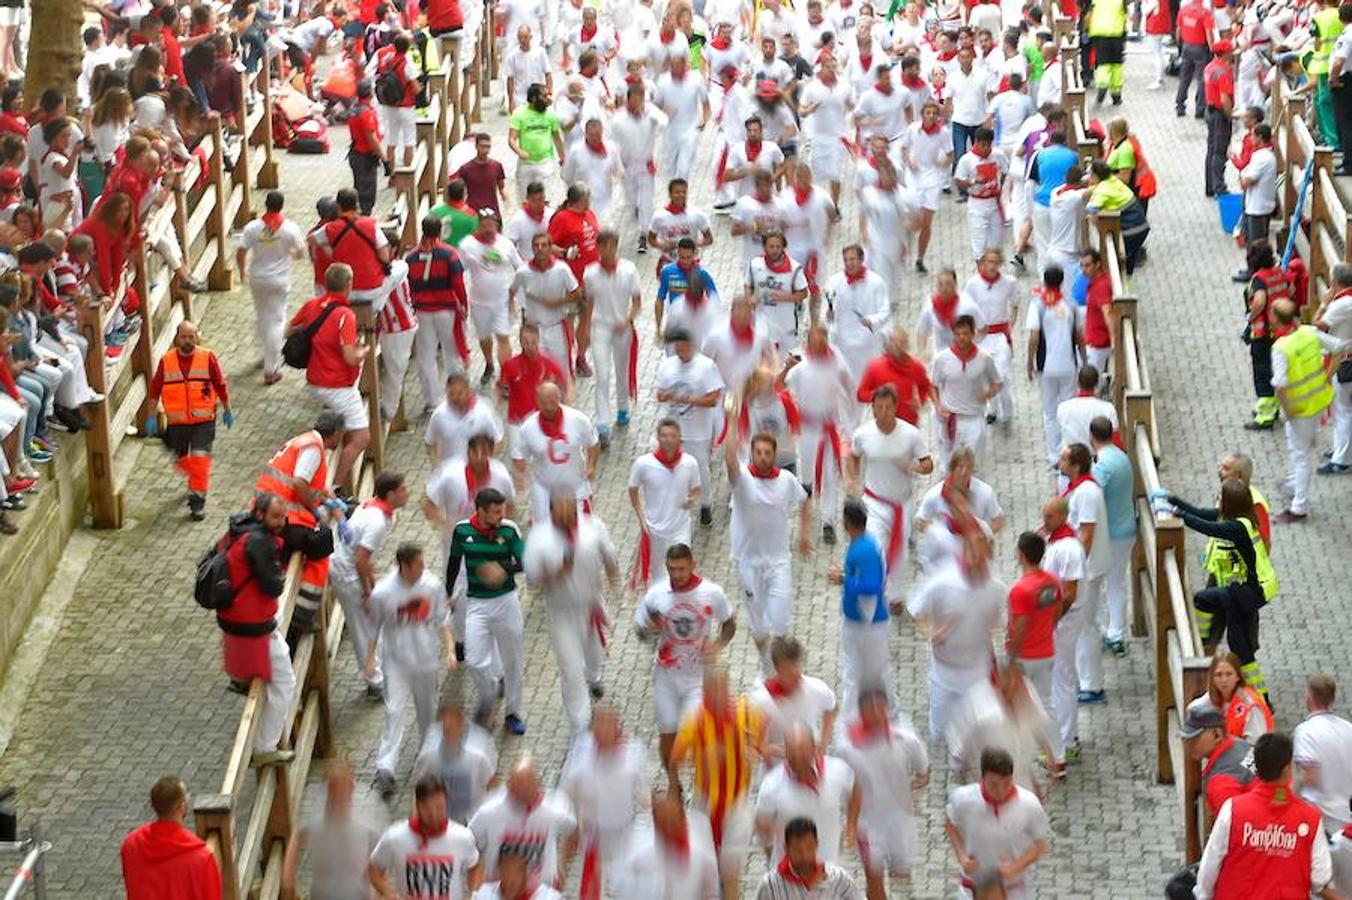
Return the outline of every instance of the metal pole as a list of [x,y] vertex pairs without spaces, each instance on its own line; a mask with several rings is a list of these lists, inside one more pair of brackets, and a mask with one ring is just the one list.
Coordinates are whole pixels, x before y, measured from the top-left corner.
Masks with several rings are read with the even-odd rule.
[[40,859],[52,847],[50,843],[44,842],[31,842],[31,847],[14,877],[5,895],[4,900],[18,900],[30,880],[34,878],[35,871],[38,867]]

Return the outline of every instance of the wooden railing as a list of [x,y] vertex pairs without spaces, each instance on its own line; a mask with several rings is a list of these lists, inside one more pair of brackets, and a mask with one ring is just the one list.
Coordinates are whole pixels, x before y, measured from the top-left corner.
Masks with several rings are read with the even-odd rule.
[[[1138,529],[1129,567],[1133,635],[1150,637],[1155,673],[1156,769],[1159,782],[1176,784],[1187,862],[1199,860],[1206,828],[1200,800],[1200,766],[1190,758],[1177,734],[1188,704],[1205,692],[1208,665],[1199,636],[1186,569],[1185,528],[1177,516],[1155,516],[1149,499],[1152,492],[1160,489],[1161,447],[1137,301],[1125,271],[1125,255],[1119,214],[1102,212],[1096,214],[1086,245],[1099,248],[1112,286],[1112,324],[1114,336],[1111,387],[1124,446],[1132,461],[1135,474],[1133,492]],[[1077,150],[1085,162],[1099,158],[1096,142],[1087,135],[1078,40],[1073,24],[1063,16],[1055,19],[1064,77],[1063,104]]]

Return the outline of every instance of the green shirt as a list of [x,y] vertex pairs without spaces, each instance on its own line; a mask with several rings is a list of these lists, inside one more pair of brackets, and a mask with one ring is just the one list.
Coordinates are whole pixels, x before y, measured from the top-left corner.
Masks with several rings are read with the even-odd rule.
[[1107,165],[1116,172],[1121,172],[1127,170],[1133,170],[1137,167],[1134,147],[1130,139],[1125,139],[1112,149],[1106,160]]
[[[467,519],[457,524],[453,530],[447,562],[446,584],[454,585],[463,563],[467,578],[467,595],[472,598],[495,598],[516,590],[515,574],[521,572],[524,543],[519,530],[513,521],[505,519],[487,535],[479,530]],[[487,585],[479,576],[480,567],[491,562],[499,564],[507,574],[503,582],[495,586]]]
[[1041,50],[1032,44],[1030,44],[1024,47],[1023,54],[1029,68],[1029,80],[1033,81],[1037,81],[1042,78],[1045,70],[1045,62]]
[[1118,210],[1130,204],[1136,198],[1130,187],[1116,177],[1111,177],[1098,183],[1091,191],[1087,207],[1093,210],[1101,210],[1105,212],[1110,212]]
[[440,218],[443,222],[442,239],[452,247],[457,247],[461,240],[476,229],[478,222],[478,217],[451,206],[444,201],[429,209],[429,214]]
[[543,162],[555,157],[554,135],[562,135],[561,123],[552,110],[537,112],[528,104],[524,104],[512,114],[509,124],[509,128],[517,132],[519,145],[531,164]]

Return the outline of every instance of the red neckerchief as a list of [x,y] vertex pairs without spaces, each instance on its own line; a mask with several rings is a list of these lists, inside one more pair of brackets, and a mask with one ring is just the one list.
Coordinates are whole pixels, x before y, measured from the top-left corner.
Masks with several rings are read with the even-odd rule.
[[1066,489],[1062,494],[1063,497],[1067,497],[1077,489],[1079,485],[1088,482],[1097,483],[1095,479],[1091,473],[1086,473],[1073,478]]
[[1012,788],[1009,794],[1004,800],[998,801],[991,797],[982,784],[980,791],[983,800],[987,803],[998,818],[1000,814],[1001,807],[1009,804],[1017,795],[1017,788]]
[[866,266],[861,266],[857,275],[853,275],[847,270],[844,272],[847,284],[855,284],[865,279],[868,273]]
[[1297,327],[1293,321],[1292,323],[1278,327],[1273,332],[1273,339],[1274,341],[1292,333],[1294,333]]
[[800,207],[805,206],[812,194],[811,188],[804,190],[794,186],[794,193],[796,204]]
[[585,43],[594,38],[598,31],[598,25],[593,25],[589,26],[585,23],[581,26],[579,36],[580,42]]
[[1068,523],[1064,523],[1048,535],[1048,543],[1049,545],[1063,539],[1076,537],[1075,531]]
[[597,144],[593,144],[589,141],[585,141],[585,146],[594,153],[599,155],[603,158],[607,157],[608,153],[607,149],[602,141]]
[[847,729],[847,734],[851,742],[856,745],[863,745],[876,742],[880,740],[891,742],[891,727],[885,723],[882,727],[869,728],[861,718],[850,723]]
[[893,92],[893,86],[889,79],[887,82],[874,84],[874,89],[885,96],[890,96]]
[[534,256],[532,256],[528,264],[532,269],[543,273],[548,271],[554,266],[554,258],[551,256],[547,263],[542,265],[537,262]]
[[484,236],[479,234],[477,230],[471,233],[471,236],[483,245],[489,247],[493,246],[497,239],[495,238],[491,240]]
[[548,437],[565,441],[566,437],[564,430],[564,415],[561,407],[552,418],[548,418],[540,411],[537,418],[542,432]]
[[800,877],[794,872],[789,858],[787,854],[781,858],[776,871],[788,882],[809,889],[824,877],[824,863],[816,862],[812,874],[805,879]]
[[772,260],[767,256],[763,256],[764,264],[769,271],[779,274],[788,273],[791,269],[792,262],[787,253],[781,253],[779,260]]
[[947,328],[951,329],[956,318],[958,304],[960,296],[956,293],[950,297],[943,297],[937,293],[932,296],[932,309],[939,322]]
[[1352,840],[1352,824],[1345,827],[1342,833],[1345,838]]
[[495,533],[496,527],[487,526],[483,524],[478,511],[474,512],[468,520],[469,524],[478,532],[486,536],[490,536]]
[[955,342],[950,345],[950,349],[954,355],[961,362],[964,371],[971,360],[975,359],[979,350],[975,342],[970,345],[969,352],[965,353],[960,349],[958,344]]
[[373,497],[361,504],[365,507],[373,507],[379,509],[387,520],[392,518],[394,514],[394,509],[388,502],[378,497]]
[[811,781],[799,777],[792,767],[785,764],[786,772],[793,781],[807,788],[815,793],[819,792],[824,766],[824,757],[818,756],[814,761],[811,771]]
[[679,587],[672,583],[671,590],[674,593],[684,593],[692,591],[702,583],[701,577],[692,572],[685,585]]
[[986,147],[984,151],[980,149],[974,144],[969,150],[977,157],[983,159],[990,157],[994,145]]
[[1046,307],[1051,308],[1055,306],[1061,299],[1063,295],[1059,289],[1043,287],[1034,288],[1034,293],[1039,296]]
[[443,822],[439,830],[425,830],[416,815],[409,817],[408,823],[410,830],[420,838],[420,848],[426,848],[430,841],[430,839],[439,837],[446,833],[449,823],[449,819]]
[[763,140],[757,142],[745,141],[745,151],[748,163],[755,163],[763,148]]
[[765,688],[772,698],[781,699],[788,696],[789,692],[777,675],[765,679],[764,684]]
[[1078,390],[1075,395],[1077,397],[1094,397],[1095,393],[1092,391]]
[[978,274],[987,285],[992,286],[998,283],[1001,279],[1001,275],[998,271],[993,277],[989,277],[983,272],[985,271],[978,270]]
[[538,215],[531,212],[529,205],[523,204],[522,211],[530,218],[538,222],[543,221],[545,209],[544,211],[543,207]]
[[871,70],[872,54],[866,55],[861,53],[858,58],[859,63],[862,71],[866,72]]
[[712,47],[721,51],[729,49],[732,43],[730,38],[720,35],[716,35],[710,42]]
[[754,320],[748,322],[744,328],[739,328],[730,318],[729,323],[729,329],[736,344],[748,346],[753,345],[755,336]]
[[674,41],[675,34],[674,30],[670,32],[663,30],[659,32],[659,37],[662,44],[668,44]]
[[777,466],[772,466],[769,474],[762,474],[758,472],[754,465],[748,463],[748,471],[754,478],[763,479],[774,479],[778,477],[780,470]]
[[664,208],[670,213],[677,215],[685,213],[687,207],[683,206],[677,207],[674,203],[670,203]]
[[669,470],[674,470],[682,458],[683,453],[682,448],[678,445],[674,454],[670,457],[665,456],[660,446],[654,449],[653,454],[656,459]]
[[[818,77],[821,82],[829,87],[834,87],[837,83],[837,79],[834,74],[828,79],[825,72],[819,72]],[[824,50],[822,56],[819,56],[818,63],[825,54]]]
[[938,133],[942,127],[942,121],[937,119],[936,119],[933,124],[925,124],[922,119],[921,126],[922,132],[928,135],[933,135]]
[[912,90],[917,90],[926,87],[927,83],[924,79],[919,76],[903,74],[901,81],[903,86]]
[[937,54],[937,60],[940,62],[947,62],[956,58],[957,52],[957,48],[951,48],[947,50],[941,51]]
[[260,215],[260,220],[264,226],[269,231],[275,234],[279,231],[284,219],[282,212],[267,212]]

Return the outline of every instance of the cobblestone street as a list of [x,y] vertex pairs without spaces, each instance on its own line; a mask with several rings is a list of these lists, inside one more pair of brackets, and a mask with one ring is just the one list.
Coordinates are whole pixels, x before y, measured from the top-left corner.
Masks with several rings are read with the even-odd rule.
[[[122,892],[117,848],[126,831],[146,817],[148,786],[160,775],[177,771],[196,794],[216,792],[242,701],[224,688],[217,626],[190,598],[193,567],[228,515],[245,503],[259,468],[282,442],[310,425],[318,408],[293,369],[278,386],[264,388],[248,291],[215,295],[201,324],[205,343],[219,354],[230,381],[238,424],[219,433],[208,521],[191,524],[181,508],[182,488],[158,442],[145,441],[127,490],[128,528],[94,533],[98,544],[23,707],[0,763],[0,784],[17,786],[21,827],[38,819],[55,848],[48,861],[48,888],[53,898],[107,898]],[[1242,304],[1229,275],[1242,260],[1201,188],[1204,125],[1173,115],[1172,91],[1146,92],[1150,61],[1131,44],[1125,106],[1095,112],[1105,123],[1118,110],[1128,117],[1159,177],[1160,192],[1151,204],[1150,258],[1135,278],[1162,445],[1162,479],[1173,492],[1201,501],[1213,495],[1218,457],[1239,449],[1255,457],[1257,483],[1279,511],[1285,460],[1281,432],[1253,433],[1240,428],[1252,402],[1247,349],[1239,342]],[[1154,677],[1145,642],[1136,639],[1124,659],[1105,659],[1108,704],[1080,709],[1083,760],[1046,800],[1054,832],[1052,852],[1037,870],[1037,897],[1157,898],[1181,859],[1181,822],[1174,787],[1155,784]],[[1283,731],[1300,721],[1305,676],[1322,668],[1346,681],[1352,628],[1331,585],[1347,582],[1352,479],[1318,479],[1309,523],[1278,527],[1273,540],[1282,596],[1264,615],[1262,660]],[[1014,538],[1037,521],[1038,509],[1055,485],[1046,467],[1037,389],[1018,375],[1012,387],[1016,410],[1012,427],[994,429],[979,474],[995,487],[1009,523],[997,542],[996,574],[1012,582]],[[655,255],[635,256],[633,223],[625,223],[620,247],[645,276],[640,382],[645,388],[632,423],[602,456],[594,512],[611,528],[625,566],[634,556],[637,534],[626,491],[630,460],[648,447],[661,410],[650,388],[660,356],[651,335]],[[526,737],[499,740],[504,770],[530,747],[551,783],[566,754],[568,733],[540,598],[526,595]],[[818,543],[813,559],[794,561],[795,631],[809,649],[807,671],[839,684],[839,592],[824,575],[843,550]],[[609,601],[615,622],[605,673],[607,698],[657,757],[651,694],[652,650],[631,632],[632,598],[613,595]],[[948,779],[941,749],[933,748],[934,775],[923,796],[911,897],[951,897],[957,870],[942,827]],[[333,677],[335,733],[363,785],[370,782],[383,707],[364,698],[352,655],[345,647]],[[346,129],[338,127],[328,157],[279,156],[289,215],[308,229],[316,197],[348,184]],[[927,647],[908,620],[893,630],[892,659],[901,703],[923,734],[927,707]],[[732,589],[736,580],[729,566],[725,477],[716,476],[715,525],[695,531],[695,550],[702,576]],[[964,282],[970,274],[965,209],[945,197],[927,261],[932,272],[951,262]],[[419,421],[388,443],[389,468],[405,472],[418,496],[430,472]],[[715,245],[702,255],[728,303],[740,278],[740,246],[717,217]],[[418,540],[435,556],[439,539],[412,502],[401,516],[378,561],[383,570],[400,541]],[[848,186],[841,224],[823,261],[824,275],[840,269],[839,247],[858,238],[858,215]],[[750,686],[757,663],[747,628],[741,629],[728,654],[735,685]],[[911,326],[933,281],[906,270],[899,320]],[[707,137],[696,165],[692,205],[710,208],[713,164]],[[499,90],[482,107],[498,160],[509,156]],[[308,259],[293,274],[292,310],[309,295]],[[764,870],[764,857],[754,853],[743,880],[746,897]],[[410,415],[424,404],[412,370],[404,387]],[[387,815],[406,815],[410,791],[406,778]],[[1189,538],[1191,579],[1199,584],[1201,540]],[[582,380],[577,406],[592,415],[591,380]],[[406,777],[414,754],[411,723],[401,766]],[[454,675],[444,690],[469,690],[468,677]],[[1019,280],[1024,303],[1033,280]]]

